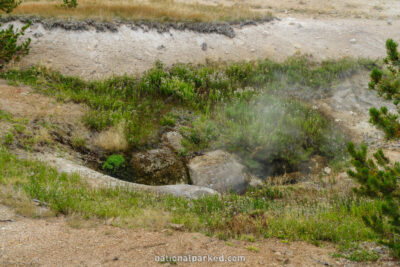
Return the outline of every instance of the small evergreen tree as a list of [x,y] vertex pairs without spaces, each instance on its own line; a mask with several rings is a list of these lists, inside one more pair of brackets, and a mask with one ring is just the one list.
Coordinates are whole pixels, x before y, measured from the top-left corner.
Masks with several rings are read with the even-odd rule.
[[21,1],[9,0],[0,0],[0,10],[4,12],[9,13],[21,3]]
[[[0,69],[4,67],[8,63],[13,60],[19,60],[21,56],[29,53],[29,46],[31,41],[29,37],[24,43],[19,44],[18,39],[24,34],[26,30],[30,25],[30,23],[28,23],[19,30],[15,32],[13,25],[11,25],[6,29],[2,29],[0,32]],[[9,13],[20,4],[20,1],[10,0],[0,0],[0,10],[4,12]]]
[[11,25],[6,29],[0,30],[0,68],[2,68],[8,63],[13,60],[18,61],[22,55],[25,55],[29,53],[29,46],[31,41],[30,37],[24,42],[22,44],[18,44],[18,40],[21,35],[24,35],[25,31],[30,25],[30,22],[24,26],[18,31],[14,31],[13,25]]
[[388,139],[399,138],[400,136],[400,123],[397,121],[398,115],[390,113],[387,108],[387,107],[384,106],[379,110],[375,108],[371,108],[369,112],[370,116],[370,122],[376,126],[378,128],[384,131]]
[[[396,162],[393,165],[384,154],[382,150],[379,150],[373,155],[374,159],[367,159],[367,148],[364,144],[358,151],[355,147],[353,143],[348,143],[347,149],[352,159],[350,160],[355,170],[348,170],[347,174],[359,183],[360,187],[353,190],[358,194],[381,200],[383,203],[380,209],[377,213],[370,216],[364,216],[363,219],[365,223],[381,236],[382,243],[392,248],[396,256],[400,258],[400,188],[398,182],[400,178],[400,163]],[[389,232],[383,228],[386,223],[389,227]]]
[[[374,68],[370,74],[371,80],[369,83],[369,88],[378,92],[378,95],[393,101],[397,107],[400,102],[400,56],[397,48],[398,44],[391,39],[388,39],[386,43],[387,56],[384,60],[385,67],[382,69]],[[397,119],[399,117],[395,114],[389,113],[386,107],[382,107],[380,110],[373,108],[370,109],[370,122],[372,123],[384,131],[388,139],[399,138],[400,136],[400,124]]]

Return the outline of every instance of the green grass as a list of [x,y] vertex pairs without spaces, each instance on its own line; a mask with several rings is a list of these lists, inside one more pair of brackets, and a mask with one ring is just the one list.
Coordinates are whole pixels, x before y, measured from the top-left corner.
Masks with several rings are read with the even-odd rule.
[[372,251],[362,248],[355,246],[355,247],[350,249],[346,248],[340,248],[339,247],[338,252],[333,253],[332,257],[339,258],[343,258],[356,262],[366,262],[377,261],[380,257],[378,254],[373,251]]
[[[320,64],[312,63],[303,57],[293,57],[282,63],[265,60],[227,64],[213,64],[197,66],[179,64],[167,69],[159,61],[155,66],[140,77],[121,76],[101,81],[85,81],[72,77],[67,77],[40,67],[35,67],[24,70],[10,70],[0,74],[0,77],[14,83],[19,82],[33,86],[40,92],[55,97],[61,101],[71,101],[88,105],[91,110],[83,117],[87,126],[96,131],[101,131],[113,126],[123,123],[126,138],[130,145],[129,150],[144,149],[158,144],[161,128],[178,126],[185,138],[185,155],[189,152],[215,148],[222,148],[239,154],[250,169],[261,175],[267,175],[265,169],[273,169],[275,165],[284,166],[287,170],[296,169],[299,164],[315,154],[320,154],[334,160],[333,154],[339,160],[343,159],[344,137],[328,120],[303,101],[318,97],[327,92],[334,82],[355,72],[362,67],[370,68],[372,64],[370,61],[345,59],[338,61],[328,61]],[[180,112],[183,116],[172,116]]]
[[[261,189],[249,192],[242,196],[231,194],[220,196],[209,196],[194,200],[169,196],[158,196],[137,192],[131,192],[122,188],[110,189],[95,189],[88,187],[82,178],[77,175],[61,174],[42,163],[32,161],[20,160],[3,148],[0,148],[0,193],[6,188],[11,188],[15,191],[21,191],[30,199],[37,199],[48,204],[55,214],[79,215],[85,218],[92,218],[103,219],[114,218],[114,224],[126,227],[145,227],[153,229],[158,227],[165,228],[169,223],[184,224],[187,231],[198,231],[210,235],[241,239],[245,236],[256,238],[263,237],[267,238],[272,237],[288,240],[302,240],[316,244],[327,241],[349,248],[362,241],[376,240],[376,235],[363,224],[362,216],[372,214],[380,203],[350,195],[345,198],[334,196],[327,198],[326,192],[307,194],[303,192],[297,192],[294,187],[277,187]],[[271,194],[271,190],[283,192],[280,194]],[[2,199],[8,198],[2,195]]]
[[259,248],[258,248],[254,246],[248,246],[247,249],[249,251],[257,253],[260,251]]
[[5,136],[3,141],[3,145],[8,146],[9,146],[14,142],[14,138],[15,138],[13,134],[14,133],[8,132],[7,132]]
[[[26,150],[31,150],[35,145],[44,145],[39,143],[41,141],[40,137],[40,127],[45,128],[51,128],[55,126],[51,124],[40,120],[33,122],[37,124],[34,128],[32,123],[29,119],[16,116],[2,110],[0,110],[0,122],[3,122],[7,130],[0,131],[0,144],[1,144],[7,147],[17,147],[22,148]],[[7,129],[7,125],[10,127]],[[48,141],[46,145],[49,145]]]

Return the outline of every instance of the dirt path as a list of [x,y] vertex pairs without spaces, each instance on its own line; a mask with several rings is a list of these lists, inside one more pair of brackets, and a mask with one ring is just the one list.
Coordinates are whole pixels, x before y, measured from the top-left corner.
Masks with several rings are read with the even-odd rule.
[[389,23],[383,20],[347,19],[325,18],[319,19],[287,17],[279,20],[254,26],[245,26],[241,29],[235,28],[236,36],[232,38],[217,34],[205,34],[188,31],[171,30],[165,33],[159,33],[154,30],[145,31],[141,29],[133,30],[129,27],[123,25],[119,27],[118,32],[97,32],[93,29],[88,31],[68,31],[61,29],[46,30],[40,23],[32,26],[28,34],[32,39],[31,54],[23,59],[22,65],[42,64],[70,75],[77,75],[87,79],[116,75],[141,73],[154,65],[155,61],[160,60],[168,65],[179,62],[188,63],[204,63],[207,59],[227,61],[252,60],[263,58],[269,58],[281,61],[297,53],[312,55],[315,60],[320,60],[347,56],[377,58],[385,55],[385,40],[391,37],[398,41],[400,37],[400,20]]
[[[63,217],[44,219],[30,219],[17,216],[7,207],[0,205],[0,266],[141,266],[160,266],[155,260],[155,256],[177,255],[244,256],[246,261],[235,264],[242,266],[340,266],[349,262],[342,260],[334,259],[329,256],[335,250],[331,247],[318,247],[302,242],[294,242],[289,244],[273,239],[264,240],[253,243],[241,241],[235,241],[227,242],[205,236],[199,233],[189,233],[167,230],[159,232],[153,232],[145,230],[130,230],[109,226],[101,222],[91,223],[79,221],[72,221]],[[211,262],[204,262],[195,264],[186,262],[186,266],[209,266]],[[259,252],[253,252],[248,250],[249,245],[259,248]],[[228,262],[212,262],[216,266],[233,264]],[[355,263],[347,266],[356,266]],[[184,263],[177,263],[182,266]]]

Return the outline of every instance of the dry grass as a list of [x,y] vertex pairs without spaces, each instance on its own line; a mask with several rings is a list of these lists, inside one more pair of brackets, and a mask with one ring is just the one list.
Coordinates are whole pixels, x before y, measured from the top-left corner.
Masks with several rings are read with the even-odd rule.
[[66,221],[68,226],[75,229],[93,228],[99,225],[102,222],[99,220],[94,218],[86,219],[79,215],[74,213],[66,217]]
[[53,141],[52,137],[49,132],[48,129],[41,127],[36,135],[36,141],[41,144],[49,144],[53,143]]
[[124,130],[124,126],[122,125],[118,125],[100,133],[95,139],[95,144],[100,147],[108,151],[114,152],[123,151],[127,150],[129,145],[125,137]]
[[155,209],[145,209],[137,211],[137,215],[133,217],[121,217],[113,218],[108,222],[112,225],[121,227],[136,228],[144,228],[152,230],[162,230],[167,228],[173,218],[171,214],[167,212],[161,210]]
[[17,214],[27,217],[38,218],[42,218],[51,217],[55,215],[50,209],[43,207],[37,206],[26,194],[22,189],[13,187],[12,185],[2,185],[0,188],[0,203],[13,208]]
[[252,11],[250,6],[245,5],[225,6],[220,5],[216,6],[196,4],[176,3],[172,0],[148,0],[144,1],[132,0],[118,0],[114,1],[108,0],[78,0],[79,6],[75,9],[68,9],[61,7],[62,1],[48,0],[41,0],[37,1],[31,0],[26,0],[12,14],[37,15],[47,17],[71,17],[79,19],[92,18],[103,20],[110,20],[116,18],[135,20],[147,19],[165,21],[229,21],[245,19],[256,19],[270,14]]

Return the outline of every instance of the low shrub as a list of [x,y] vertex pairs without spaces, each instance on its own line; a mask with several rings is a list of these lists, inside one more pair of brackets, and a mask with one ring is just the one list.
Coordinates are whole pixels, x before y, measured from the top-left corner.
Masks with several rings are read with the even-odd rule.
[[109,173],[112,175],[118,175],[125,167],[125,159],[123,156],[123,155],[118,154],[114,154],[110,156],[109,156],[102,166],[102,169],[108,173]]

